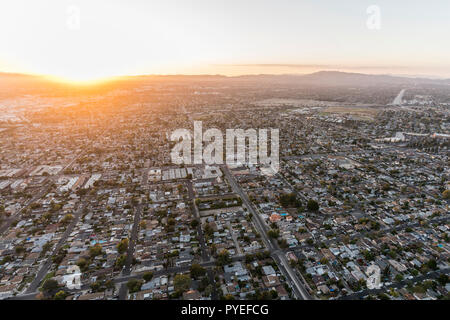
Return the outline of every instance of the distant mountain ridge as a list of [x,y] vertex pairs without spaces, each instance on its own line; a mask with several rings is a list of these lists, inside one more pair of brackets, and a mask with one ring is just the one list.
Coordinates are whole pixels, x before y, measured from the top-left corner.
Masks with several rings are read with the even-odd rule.
[[365,74],[361,73],[352,73],[336,71],[321,71],[303,75],[258,75],[240,76],[241,79],[253,79],[258,78],[261,80],[274,80],[284,82],[292,82],[294,81],[298,83],[324,85],[344,85],[348,86],[371,85],[393,84],[397,85],[402,84],[418,84],[422,83],[439,84],[450,84],[450,79],[438,79],[407,77],[388,75]]
[[[256,81],[269,82],[274,81],[278,83],[292,83],[316,85],[347,86],[376,85],[399,85],[403,84],[407,85],[428,84],[450,85],[450,79],[434,79],[423,77],[417,77],[355,73],[336,71],[319,71],[311,74],[280,74],[282,75],[268,74],[242,75],[238,76],[210,75],[207,74],[203,75],[142,75],[117,77],[114,81],[125,81],[129,80],[133,81],[146,80],[174,80],[181,81],[185,80],[212,81],[222,80],[225,81]],[[8,73],[0,72],[0,81],[11,79],[18,80],[23,79],[36,81],[40,79],[44,82],[49,81],[43,77],[34,75],[15,73]]]
[[357,73],[353,73],[337,71],[319,71],[311,74],[283,74],[279,75],[273,74],[265,74],[245,75],[235,76],[213,75],[162,75],[136,76],[141,78],[150,77],[170,79],[184,79],[209,80],[224,80],[247,81],[257,80],[261,81],[294,82],[308,84],[346,85],[358,85],[365,84],[369,85],[392,84],[418,84],[422,83],[439,84],[450,84],[450,79],[441,79],[421,77],[400,76]]

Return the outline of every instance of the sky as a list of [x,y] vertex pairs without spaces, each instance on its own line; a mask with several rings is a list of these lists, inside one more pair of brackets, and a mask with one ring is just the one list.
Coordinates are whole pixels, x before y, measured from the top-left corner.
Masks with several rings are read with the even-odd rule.
[[220,74],[229,75],[252,74],[308,73],[323,70],[337,70],[355,72],[450,77],[450,0],[409,1],[401,0],[188,0],[1,0],[0,5],[0,71],[48,75],[69,80],[93,80],[113,76],[147,74]]

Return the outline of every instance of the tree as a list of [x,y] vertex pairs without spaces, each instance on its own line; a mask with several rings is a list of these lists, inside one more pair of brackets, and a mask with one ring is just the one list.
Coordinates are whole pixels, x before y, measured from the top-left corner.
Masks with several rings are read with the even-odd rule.
[[151,281],[153,277],[153,273],[151,272],[146,272],[145,274],[144,272],[143,279],[147,282]]
[[299,201],[294,193],[291,193],[287,194],[282,194],[280,197],[280,204],[284,207],[300,207],[301,205],[301,201]]
[[99,244],[95,244],[95,245],[89,248],[89,252],[91,257],[95,257],[101,255],[102,253],[102,246]]
[[44,292],[49,294],[57,289],[59,286],[57,281],[53,279],[47,279],[44,283],[42,287],[42,288]]
[[227,264],[231,262],[230,254],[229,254],[228,250],[224,249],[218,254],[217,260],[217,264],[222,266]]
[[245,263],[248,264],[254,261],[255,259],[255,257],[251,254],[245,254]]
[[90,285],[92,292],[97,292],[101,289],[102,283],[99,281],[97,281],[95,282]]
[[447,285],[445,284],[449,282],[450,282],[450,280],[449,276],[445,274],[441,274],[438,278],[439,279],[437,279],[439,283],[443,286]]
[[278,243],[280,247],[281,248],[285,249],[286,248],[289,246],[286,239],[280,239],[282,240],[278,240]]
[[127,287],[130,293],[139,292],[142,286],[142,282],[136,279],[132,279],[127,282]]
[[206,223],[204,226],[204,231],[207,236],[210,237],[213,235],[214,231],[210,225],[208,224],[210,223]]
[[427,265],[430,269],[435,270],[437,269],[437,264],[435,259],[430,259],[429,261],[428,259]]
[[52,244],[51,242],[47,242],[43,245],[42,249],[42,253],[44,253],[44,254],[49,250],[52,248]]
[[191,221],[190,226],[194,229],[199,225],[199,221],[196,219],[195,219]]
[[57,292],[54,297],[54,300],[63,300],[67,297],[67,293],[65,291],[61,290]]
[[271,297],[273,300],[274,300],[278,298],[278,292],[276,290],[272,290],[270,291]]
[[52,214],[51,212],[48,212],[44,214],[43,213],[42,220],[48,223],[51,220]]
[[449,200],[450,198],[450,190],[448,189],[443,192],[443,197],[444,199]]
[[189,275],[176,274],[174,278],[174,288],[178,293],[182,293],[188,290],[190,290],[189,289],[191,285],[191,279]]
[[207,285],[204,291],[204,295],[207,297],[211,296],[211,295],[213,291],[213,287],[210,283],[209,285]]
[[317,211],[319,210],[319,206],[318,202],[312,199],[309,199],[307,203],[307,209],[310,211]]
[[85,196],[83,195],[87,194],[88,190],[86,189],[80,189],[76,192],[77,194],[77,195],[81,197],[81,196]]
[[113,290],[115,287],[115,285],[113,281],[111,280],[109,280],[105,282],[105,285],[106,289]]
[[395,276],[395,280],[398,281],[398,282],[403,280],[403,275],[399,273]]
[[61,223],[66,224],[70,223],[73,219],[75,217],[71,214],[67,214],[61,219]]
[[279,236],[279,230],[272,229],[267,232],[269,233],[267,233],[270,238],[278,238]]
[[371,261],[373,261],[375,259],[375,255],[374,253],[367,250],[365,250],[364,249],[363,254],[366,260]]
[[122,239],[117,245],[117,249],[120,255],[127,251],[129,242],[128,238],[124,238],[126,239]]
[[190,272],[191,276],[195,279],[197,279],[205,275],[206,271],[201,265],[195,263],[191,265]]
[[15,247],[15,250],[16,254],[20,255],[24,253],[25,252],[25,248],[21,245],[19,245]]
[[87,268],[88,264],[88,262],[85,258],[81,258],[77,260],[76,265],[81,269],[79,270],[83,271]]
[[117,266],[115,267],[121,268],[125,265],[126,259],[126,255],[122,255],[118,257],[115,264]]
[[12,257],[8,255],[8,256],[3,257],[1,261],[0,259],[0,266],[9,262],[13,261],[13,258]]

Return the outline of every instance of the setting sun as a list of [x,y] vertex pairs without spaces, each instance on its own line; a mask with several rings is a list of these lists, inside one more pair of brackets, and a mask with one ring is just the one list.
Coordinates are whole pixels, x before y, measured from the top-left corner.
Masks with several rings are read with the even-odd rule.
[[89,85],[94,85],[99,84],[113,80],[116,76],[107,76],[98,74],[90,73],[74,73],[72,74],[68,73],[60,76],[56,75],[44,75],[45,78],[52,81],[65,83],[73,85],[82,85],[80,86]]

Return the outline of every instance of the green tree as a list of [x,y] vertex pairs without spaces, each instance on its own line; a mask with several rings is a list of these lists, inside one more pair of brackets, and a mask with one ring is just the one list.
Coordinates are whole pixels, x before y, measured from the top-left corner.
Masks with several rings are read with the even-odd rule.
[[319,210],[319,206],[318,202],[312,199],[309,199],[307,203],[307,209],[310,211],[317,211]]
[[95,282],[90,285],[91,289],[93,292],[97,292],[100,291],[102,284],[100,281],[97,281]]
[[67,224],[71,222],[74,218],[75,217],[71,214],[67,214],[61,219],[61,223],[63,224]]
[[146,272],[145,274],[144,272],[143,279],[147,282],[151,281],[153,277],[153,273],[151,272]]
[[88,261],[84,258],[81,258],[77,260],[76,264],[82,271],[85,270],[85,269],[88,265]]
[[435,259],[430,259],[429,261],[428,259],[427,265],[430,269],[435,270],[437,269],[437,263]]
[[255,257],[254,256],[250,254],[246,254],[245,257],[245,261],[247,264],[254,261],[255,259]]
[[167,224],[171,226],[175,225],[175,219],[171,217],[171,219],[170,217],[167,221]]
[[15,250],[16,254],[20,255],[24,253],[27,250],[21,245],[19,245],[15,247]]
[[270,291],[271,297],[273,300],[274,300],[278,298],[278,292],[276,290],[272,290]]
[[294,193],[291,193],[287,194],[282,194],[280,197],[280,204],[284,207],[300,207],[301,205],[301,201],[299,201]]
[[205,275],[206,271],[201,265],[195,263],[191,265],[190,272],[191,276],[195,279],[197,279]]
[[224,249],[223,250],[219,252],[217,259],[217,264],[222,266],[230,263],[231,261],[230,255],[228,251],[229,250]]
[[124,238],[126,239],[122,239],[117,245],[117,249],[120,255],[126,252],[128,248],[129,241],[128,238]]
[[447,200],[449,200],[450,198],[450,189],[449,191],[448,189],[444,191],[443,194],[443,198]]
[[208,224],[210,223],[206,223],[204,226],[204,231],[207,236],[210,237],[213,235],[214,231],[210,225]]
[[117,266],[115,267],[121,268],[125,265],[126,259],[126,255],[122,255],[118,257],[115,264]]
[[188,290],[190,290],[189,289],[191,285],[191,279],[189,275],[176,274],[174,278],[174,288],[178,293],[182,293]]
[[279,242],[278,243],[280,247],[281,248],[285,249],[288,248],[288,244],[286,239],[281,239],[277,241]]
[[375,257],[374,253],[367,250],[364,250],[363,253],[364,256],[367,261],[373,261]]
[[102,246],[99,244],[95,244],[95,245],[89,248],[89,252],[91,257],[95,257],[101,255],[102,253]]
[[140,290],[142,286],[142,282],[136,279],[130,279],[127,283],[127,287],[130,293],[134,293],[140,291]]
[[445,286],[449,281],[450,283],[450,279],[449,276],[445,274],[441,274],[438,278],[439,279],[437,279],[439,283],[443,286]]
[[43,283],[42,288],[45,293],[50,294],[57,289],[58,289],[59,286],[57,281],[53,279],[48,279]]
[[267,232],[269,233],[267,233],[270,238],[278,238],[279,236],[279,230],[272,229]]
[[57,292],[54,297],[54,300],[63,300],[67,297],[67,293],[65,291],[61,290]]
[[199,221],[196,219],[195,219],[191,221],[190,226],[194,229],[199,225]]
[[400,274],[398,274],[395,276],[395,280],[398,281],[398,282],[403,280],[403,275],[399,273]]

